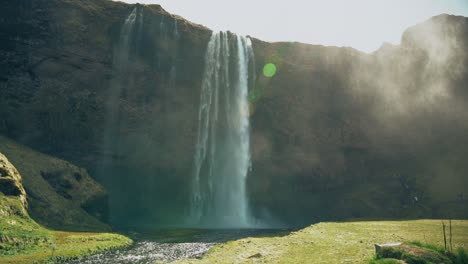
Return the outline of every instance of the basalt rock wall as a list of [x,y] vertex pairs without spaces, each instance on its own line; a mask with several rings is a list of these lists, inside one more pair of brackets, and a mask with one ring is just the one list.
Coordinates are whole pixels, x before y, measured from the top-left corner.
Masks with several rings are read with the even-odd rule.
[[[404,31],[400,45],[385,44],[376,52],[368,54],[353,49],[294,43],[269,43],[253,38],[257,78],[249,93],[250,104],[252,169],[248,178],[249,204],[257,218],[277,224],[303,224],[318,220],[381,217],[468,217],[466,186],[468,167],[463,160],[468,151],[467,54],[468,18],[440,15]],[[110,221],[115,225],[143,226],[155,223],[166,225],[181,222],[187,211],[197,131],[200,94],[205,52],[211,30],[166,12],[158,5],[132,5],[102,0],[76,1],[60,0],[21,0],[8,3],[1,9],[0,34],[0,133],[38,150],[73,162],[88,169],[92,175],[109,190]],[[109,108],[109,95],[122,72],[117,70],[115,58],[121,44],[124,23],[134,9],[137,15],[129,44],[125,78],[113,107]],[[269,79],[261,71],[265,63],[275,63],[278,73]],[[110,115],[117,125],[109,126]]]

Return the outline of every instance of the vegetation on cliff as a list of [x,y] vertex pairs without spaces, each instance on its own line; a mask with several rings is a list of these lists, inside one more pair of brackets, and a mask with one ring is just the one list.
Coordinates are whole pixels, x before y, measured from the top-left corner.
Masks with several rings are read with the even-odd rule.
[[[58,231],[53,231],[42,226],[33,220],[29,215],[27,211],[25,202],[26,194],[23,189],[21,176],[4,155],[0,153],[0,180],[0,221],[0,263],[40,263],[49,261],[64,260],[101,252],[130,245],[132,240],[122,235],[106,233],[85,233]],[[7,178],[11,178],[15,179],[15,186],[19,189],[24,191],[14,193],[5,191],[11,188],[3,188],[10,186],[10,182],[2,181]],[[62,210],[68,210],[63,207]]]
[[34,219],[43,225],[49,228],[64,230],[83,231],[110,231],[110,226],[104,223],[106,214],[107,192],[103,187],[90,177],[86,170],[63,160],[38,152],[0,135],[0,151],[3,152],[18,170],[22,178],[22,185],[26,190],[28,197],[28,211]]
[[49,230],[38,224],[33,220],[29,216],[18,198],[4,195],[0,192],[0,263],[40,263],[54,260],[59,260],[72,259],[113,249],[124,247],[129,245],[133,242],[128,238],[122,235],[106,233],[91,233],[55,231]]

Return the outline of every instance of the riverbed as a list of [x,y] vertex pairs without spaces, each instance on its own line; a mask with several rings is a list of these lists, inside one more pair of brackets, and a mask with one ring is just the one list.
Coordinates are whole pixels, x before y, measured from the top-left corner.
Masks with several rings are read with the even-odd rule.
[[160,230],[142,233],[130,232],[126,235],[130,236],[135,242],[133,245],[127,248],[94,255],[84,258],[67,262],[71,264],[93,264],[97,263],[110,264],[127,264],[131,263],[140,264],[152,264],[156,262],[170,262],[186,258],[201,258],[209,249],[217,244],[246,237],[259,236],[269,236],[286,230],[270,229],[238,229],[216,230],[211,229],[207,230],[201,229],[170,229],[168,230]]

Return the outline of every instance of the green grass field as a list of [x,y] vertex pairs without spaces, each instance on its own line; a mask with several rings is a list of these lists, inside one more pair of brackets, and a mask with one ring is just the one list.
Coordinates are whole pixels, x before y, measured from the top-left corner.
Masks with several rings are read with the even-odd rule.
[[[416,241],[437,246],[443,246],[443,238],[441,220],[416,220],[412,221],[376,221],[321,223],[293,232],[271,236],[240,239],[215,246],[200,260],[194,259],[180,260],[178,263],[331,263],[368,263],[374,256],[374,244],[390,242],[411,242]],[[64,260],[101,252],[127,246],[133,242],[123,235],[105,233],[87,233],[52,231],[41,226],[29,217],[18,198],[0,195],[0,263],[40,263]],[[468,220],[453,220],[452,224],[453,228],[453,247],[468,249]]]
[[[443,238],[441,220],[415,220],[413,221],[374,221],[327,223],[319,223],[284,236],[251,238],[247,238],[218,245],[211,249],[201,260],[191,259],[179,261],[178,263],[329,263],[347,263],[351,264],[368,263],[375,255],[374,243],[381,243],[403,241],[401,242],[419,241],[423,243],[443,246]],[[453,245],[454,249],[458,247],[468,249],[468,220],[452,220],[453,230]]]
[[53,262],[53,260],[64,260],[101,252],[130,245],[132,243],[131,239],[118,234],[102,233],[66,232],[49,230],[43,227],[30,218],[17,198],[5,196],[0,193],[0,263],[36,263]]

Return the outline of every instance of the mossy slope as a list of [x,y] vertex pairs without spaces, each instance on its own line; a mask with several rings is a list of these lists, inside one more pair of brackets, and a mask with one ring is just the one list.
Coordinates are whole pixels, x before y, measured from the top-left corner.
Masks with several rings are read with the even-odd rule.
[[[23,191],[17,195],[7,195],[0,191],[0,263],[40,263],[55,260],[74,258],[115,248],[129,245],[133,242],[128,238],[122,235],[105,233],[85,233],[54,231],[45,228],[31,219],[26,209],[25,196],[26,194],[21,183],[21,177],[12,164],[0,152],[0,160],[4,169],[5,175],[0,175],[3,178],[12,178],[10,174],[14,174],[15,180],[15,184]],[[1,188],[4,182],[0,182]]]
[[97,253],[116,248],[128,246],[132,243],[131,239],[118,234],[102,233],[85,233],[54,231],[44,228],[31,219],[23,207],[18,197],[6,196],[0,193],[0,263],[42,263],[54,260],[60,260],[76,258],[87,255]]
[[33,218],[41,224],[49,228],[62,230],[83,231],[109,231],[110,227],[101,221],[104,217],[107,200],[107,194],[104,188],[90,177],[85,169],[76,166],[68,162],[36,151],[0,135],[0,151],[6,155],[11,162],[18,170],[22,178],[22,183],[28,195],[28,211]]

